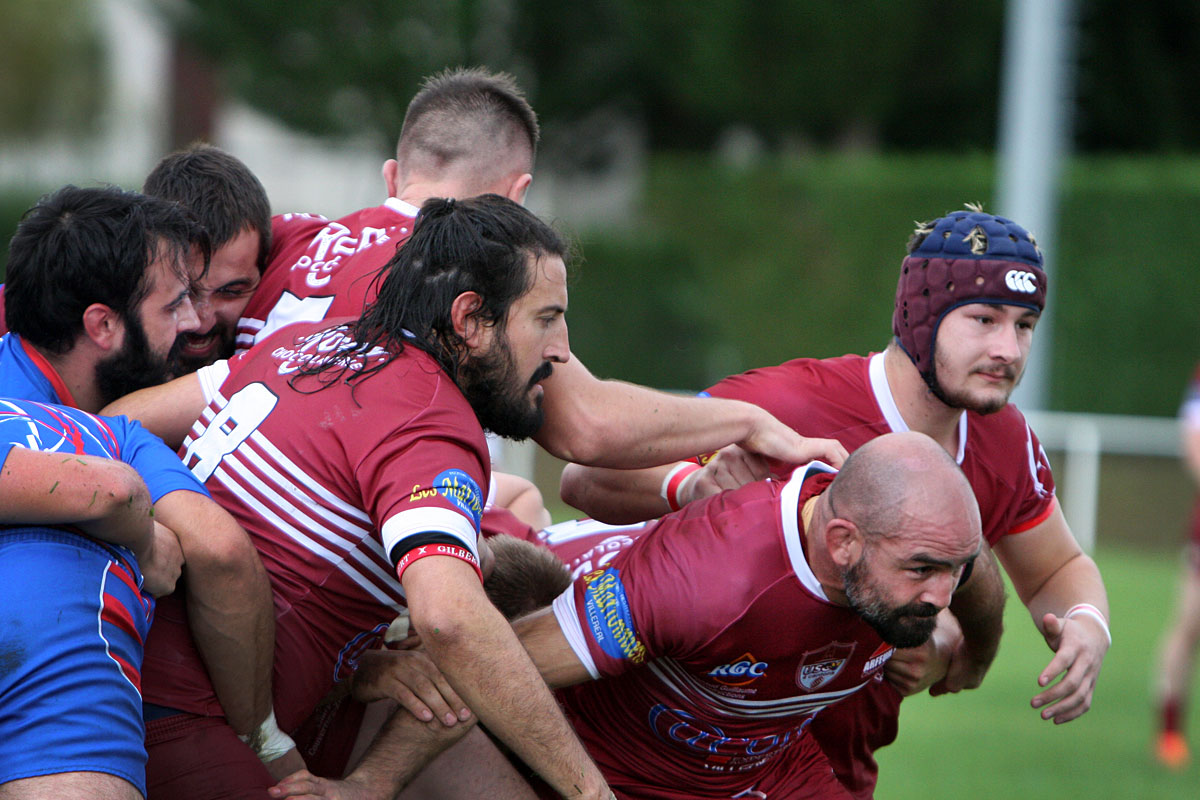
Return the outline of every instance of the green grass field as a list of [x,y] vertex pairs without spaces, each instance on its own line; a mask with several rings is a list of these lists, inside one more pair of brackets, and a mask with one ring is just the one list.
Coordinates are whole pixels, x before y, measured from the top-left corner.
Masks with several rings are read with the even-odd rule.
[[[1037,690],[1036,677],[1051,656],[1021,603],[1011,592],[1006,611],[1006,631],[998,658],[981,689],[948,698],[912,697],[904,703],[898,742],[880,753],[879,800],[928,800],[939,798],[1193,798],[1200,796],[1200,766],[1175,774],[1158,767],[1149,755],[1152,726],[1151,687],[1159,640],[1172,614],[1180,560],[1157,549],[1149,551],[1128,545],[1102,548],[1096,556],[1110,594],[1114,640],[1097,687],[1091,712],[1061,727],[1041,720],[1028,703]],[[1190,713],[1189,730],[1200,730],[1200,714]]]

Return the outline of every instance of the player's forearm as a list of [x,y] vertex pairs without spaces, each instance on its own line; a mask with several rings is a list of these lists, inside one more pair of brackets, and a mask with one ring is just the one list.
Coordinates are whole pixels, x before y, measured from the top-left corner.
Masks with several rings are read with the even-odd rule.
[[[571,462],[623,469],[651,467],[717,450],[728,444],[754,440],[769,428],[774,436],[781,435],[771,415],[756,406],[731,400],[675,395],[615,380],[600,380],[591,375],[575,358],[555,368],[554,375],[545,382],[545,423],[534,439],[552,454]],[[786,449],[788,444],[771,438],[761,443],[769,449]]]
[[1021,592],[1030,588],[1019,585],[1018,577],[1013,577],[1014,587],[1022,597],[1036,625],[1041,629],[1044,615],[1050,613],[1061,616],[1079,603],[1094,606],[1107,620],[1109,612],[1106,590],[1099,569],[1091,558],[1081,552],[1060,567],[1034,591],[1029,593],[1027,599]]
[[604,780],[561,713],[559,707],[508,624],[486,600],[481,588],[460,592],[444,592],[418,599],[406,583],[413,623],[435,662],[482,722],[564,797],[599,797],[605,788]]
[[274,643],[274,615],[272,594],[265,571],[254,552],[252,560],[237,565],[208,563],[198,566],[189,559],[187,589],[189,623],[194,639],[212,681],[213,687],[231,726],[241,735],[250,733],[271,711],[271,677]]
[[255,730],[271,711],[271,678],[274,644],[274,608],[269,578],[249,537],[230,515],[205,496],[190,492],[171,492],[156,503],[157,518],[177,533],[186,564],[188,613],[192,634],[229,722],[240,735]]
[[996,561],[989,548],[985,548],[977,558],[971,575],[966,584],[954,594],[950,607],[961,627],[963,639],[963,651],[970,663],[968,688],[977,686],[995,658],[1003,630],[1003,613],[1006,597],[1005,587]]
[[0,480],[0,521],[18,524],[73,524],[94,537],[138,551],[149,543],[153,530],[149,492],[141,478],[132,467],[120,461],[92,456],[45,452],[14,447],[5,460]]
[[663,479],[671,469],[671,465],[638,470],[619,470],[568,464],[561,475],[560,492],[563,501],[593,518],[611,524],[628,524],[658,517],[671,510],[662,496]]
[[173,449],[179,449],[193,424],[200,416],[206,405],[198,376],[193,373],[176,379],[164,385],[149,387],[117,399],[100,411],[101,415],[112,416],[123,415],[139,422]]
[[363,788],[369,797],[394,798],[429,762],[468,733],[474,724],[463,724],[447,727],[437,722],[429,723],[421,722],[403,708],[399,708],[390,716],[346,781]]

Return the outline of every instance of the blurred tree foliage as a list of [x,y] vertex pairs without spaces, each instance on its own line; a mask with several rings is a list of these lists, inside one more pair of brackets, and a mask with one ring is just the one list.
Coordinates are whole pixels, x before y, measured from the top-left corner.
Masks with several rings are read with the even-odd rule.
[[[515,73],[545,120],[573,119],[602,106],[621,108],[648,123],[652,147],[707,148],[731,125],[748,127],[769,143],[789,148],[817,147],[990,150],[995,140],[1005,0],[981,0],[965,5],[954,0],[757,0],[753,4],[735,0],[576,0],[567,4],[538,0],[414,0],[404,3],[346,0],[335,5],[277,0],[155,0],[181,32],[214,57],[233,92],[292,125],[317,133],[374,133],[390,143],[421,77],[451,64],[483,64]],[[1180,147],[1200,145],[1195,109],[1200,108],[1200,5],[1193,0],[1093,0],[1079,3],[1079,139],[1086,149]]]
[[356,0],[333,4],[264,0],[247,3],[242,0],[154,0],[180,36],[196,44],[221,66],[228,89],[246,101],[296,128],[320,134],[376,136],[390,143],[398,132],[408,102],[424,76],[451,64],[485,63],[497,68],[512,68],[514,60],[507,44],[511,10],[507,2],[488,0],[414,0],[402,3]]
[[420,77],[447,65],[478,63],[515,72],[546,119],[577,117],[600,106],[621,106],[649,123],[652,144],[685,147],[708,146],[729,124],[747,125],[771,141],[835,144],[855,140],[869,144],[986,146],[993,136],[1003,0],[977,0],[968,16],[951,0],[848,0],[835,4],[789,0],[715,0],[702,4],[677,0],[581,0],[564,4],[527,0],[419,0],[402,4],[348,0],[334,7],[277,0],[188,0],[183,4],[159,0],[180,33],[198,44],[223,66],[232,91],[299,128],[321,133],[379,132],[391,139]]
[[0,87],[0,135],[30,137],[53,132],[72,132],[84,129],[96,120],[105,98],[106,81],[102,66],[102,48],[91,13],[92,5],[85,0],[7,0],[2,5],[4,20],[0,27]]
[[1120,0],[1092,0],[1082,4],[1078,116],[1075,136],[1080,147],[1090,150],[1195,150],[1200,144],[1200,4],[1192,0],[1153,0],[1131,4]]

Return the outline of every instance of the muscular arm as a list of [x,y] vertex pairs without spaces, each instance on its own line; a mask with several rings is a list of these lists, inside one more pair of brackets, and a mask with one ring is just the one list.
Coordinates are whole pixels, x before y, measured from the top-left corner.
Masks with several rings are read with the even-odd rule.
[[118,460],[91,456],[37,451],[15,446],[5,460],[0,481],[0,521],[15,524],[71,524],[96,539],[123,546],[133,552],[144,577],[144,590],[157,596],[172,592],[180,572],[182,557],[174,533],[163,526],[154,524],[149,493],[143,480],[131,466]]
[[603,779],[564,718],[555,701],[510,626],[488,601],[473,568],[455,559],[434,556],[421,559],[404,570],[402,583],[408,598],[412,622],[435,662],[482,722],[564,797],[608,797],[608,791]]
[[[1029,531],[1003,537],[993,548],[1010,577],[1016,591],[1055,655],[1038,679],[1039,686],[1049,687],[1032,700],[1033,707],[1042,709],[1041,716],[1061,724],[1084,714],[1090,706],[1095,683],[1109,645],[1108,636],[1099,622],[1084,613],[1065,618],[1064,614],[1077,603],[1094,605],[1107,619],[1108,607],[1104,584],[1094,561],[1081,550],[1070,532],[1060,508],[1056,507],[1049,518]],[[1060,675],[1060,681],[1050,685]]]
[[560,688],[590,680],[591,676],[570,646],[558,623],[551,607],[546,607],[513,622],[513,627],[519,638],[545,682],[552,688]]
[[[562,500],[593,518],[611,524],[628,524],[655,518],[672,510],[664,496],[663,485],[678,463],[637,470],[610,469],[572,464],[566,465],[561,476],[560,491]],[[734,444],[720,449],[703,468],[686,477],[677,487],[676,499],[679,506],[768,476],[770,472],[767,460]],[[804,461],[819,459],[838,467],[847,455],[843,447],[833,440],[804,439],[809,452]]]
[[274,609],[268,576],[248,535],[229,514],[208,497],[191,491],[175,491],[163,496],[155,505],[155,517],[177,533],[187,568],[187,606],[191,632],[230,724],[240,734],[249,734],[271,711],[271,672],[273,663]]
[[140,557],[154,537],[149,491],[134,469],[121,461],[99,457],[30,450],[14,446],[5,460],[0,481],[0,522],[25,524],[73,524],[98,539],[127,547]]
[[597,379],[574,357],[555,367],[552,377],[544,382],[545,423],[534,439],[553,455],[572,462],[625,469],[653,466],[713,451],[734,442],[748,450],[794,464],[810,459],[802,437],[756,406],[738,401],[673,395],[618,381]]
[[99,413],[110,416],[123,415],[138,421],[147,429],[159,437],[170,447],[177,450],[182,444],[194,422],[199,418],[206,404],[198,377],[193,372],[163,385],[146,388],[122,397],[107,406]]
[[516,475],[493,471],[492,476],[496,486],[496,493],[490,500],[493,505],[506,509],[523,522],[538,530],[548,527],[552,521],[540,491],[530,480]]

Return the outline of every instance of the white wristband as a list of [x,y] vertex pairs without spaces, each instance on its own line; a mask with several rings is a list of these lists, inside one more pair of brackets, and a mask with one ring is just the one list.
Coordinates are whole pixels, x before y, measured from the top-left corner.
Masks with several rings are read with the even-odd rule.
[[239,735],[239,739],[251,747],[262,762],[269,762],[280,757],[296,746],[293,740],[278,727],[273,709],[268,716],[251,735]]
[[1109,646],[1113,643],[1108,623],[1104,616],[1098,608],[1093,605],[1086,603],[1080,603],[1071,607],[1064,615],[1063,619],[1082,614],[1094,618],[1101,626],[1108,640]]

